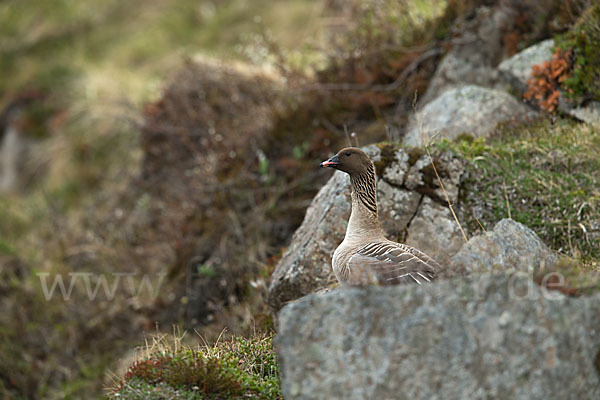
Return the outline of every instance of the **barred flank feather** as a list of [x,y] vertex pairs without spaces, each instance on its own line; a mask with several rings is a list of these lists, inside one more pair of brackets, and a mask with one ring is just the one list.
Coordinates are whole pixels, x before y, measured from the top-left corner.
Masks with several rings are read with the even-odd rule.
[[365,268],[373,269],[377,275],[379,284],[384,285],[407,283],[427,283],[436,278],[436,271],[441,269],[440,265],[431,258],[420,251],[409,246],[389,241],[370,243],[358,249],[348,262],[348,268],[350,271]]

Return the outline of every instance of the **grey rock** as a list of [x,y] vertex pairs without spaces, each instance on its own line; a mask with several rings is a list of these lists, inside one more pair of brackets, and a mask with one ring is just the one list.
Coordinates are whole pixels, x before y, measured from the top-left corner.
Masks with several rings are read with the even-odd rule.
[[328,293],[308,296],[285,307],[279,315],[279,329],[275,344],[281,365],[283,395],[287,399],[468,399],[506,398],[517,399],[600,399],[600,381],[598,367],[594,365],[599,356],[600,296],[570,298],[556,292],[546,292],[530,280],[516,274],[495,276],[485,275],[459,280],[438,281],[430,285],[415,286],[354,288],[335,290]]
[[471,238],[452,259],[451,263],[453,271],[457,273],[478,273],[514,269],[529,272],[545,267],[549,267],[557,262],[557,257],[553,251],[547,247],[531,229],[511,219],[504,219],[497,223],[493,230],[484,234]]
[[348,175],[340,171],[336,171],[328,182],[318,193],[307,210],[303,223],[294,234],[290,245],[285,251],[272,276],[269,291],[269,304],[275,310],[279,310],[285,303],[325,287],[335,282],[335,278],[331,270],[331,256],[344,237],[347,223],[351,209],[351,205],[348,199],[350,195],[350,184]]
[[424,154],[419,158],[418,158],[414,164],[410,168],[405,180],[405,185],[409,190],[413,190],[425,184],[424,173],[424,168],[429,165],[431,161],[428,155]]
[[419,101],[419,107],[421,108],[441,95],[446,91],[467,85],[475,85],[490,88],[501,89],[504,84],[496,67],[505,56],[505,50],[503,44],[503,36],[512,30],[516,19],[515,10],[519,8],[509,2],[504,2],[494,7],[479,7],[471,18],[464,19],[460,18],[456,21],[456,25],[452,28],[455,38],[452,42],[452,47],[442,60],[436,70],[425,93]]
[[397,186],[401,186],[404,182],[405,176],[408,171],[409,163],[409,156],[403,149],[399,149],[394,155],[395,161],[385,168],[383,175],[383,179],[392,184]]
[[438,198],[446,200],[445,196],[447,195],[451,203],[454,204],[458,202],[458,194],[465,170],[465,161],[461,158],[456,157],[450,152],[445,152],[440,154],[436,161],[436,167],[444,185],[444,189],[440,188],[438,179],[434,180],[436,187],[434,192]]
[[462,55],[455,51],[451,51],[442,59],[430,84],[419,104],[422,107],[449,90],[457,88],[466,85],[475,85],[485,87],[496,87],[500,76],[499,72],[486,61],[484,56],[477,51],[467,55]]
[[591,101],[584,105],[573,106],[568,102],[564,100],[562,95],[560,100],[559,98],[559,109],[567,113],[573,117],[581,121],[589,124],[596,127],[600,127],[600,102]]
[[404,141],[406,146],[421,146],[431,140],[444,138],[453,139],[463,133],[471,134],[476,137],[485,137],[492,133],[499,123],[526,121],[535,117],[537,113],[525,104],[521,103],[508,93],[476,86],[469,85],[449,90],[417,112],[410,122]]
[[381,151],[379,147],[375,145],[369,145],[362,148],[365,153],[370,157],[373,162],[376,162],[381,160]]
[[[344,237],[351,207],[350,198],[350,184],[347,175],[337,171],[329,181],[319,192],[307,210],[304,221],[295,233],[289,246],[284,253],[273,274],[269,290],[269,303],[272,309],[277,311],[286,303],[311,293],[323,290],[337,284],[336,279],[331,270],[331,256]],[[431,162],[428,157],[422,157],[413,165],[409,166],[409,158],[405,150],[396,149],[394,159],[380,172],[384,179],[378,179],[377,188],[380,221],[387,237],[396,241],[409,240],[414,247],[431,249],[434,255],[443,254],[443,249],[434,249],[434,245],[447,246],[448,256],[454,255],[454,246],[448,244],[451,240],[449,227],[455,222],[443,220],[449,217],[449,213],[443,209],[443,195],[436,179],[432,179]],[[442,180],[451,194],[451,201],[456,201],[460,179],[464,171],[464,166],[460,160],[448,153],[433,155]],[[379,147],[370,145],[366,150],[375,162],[381,159]],[[409,190],[406,182],[402,183],[403,170],[414,181]],[[437,205],[425,200],[430,197],[435,198]],[[440,228],[436,229],[433,223],[436,218]],[[427,206],[426,210],[419,211],[422,204]],[[385,176],[397,184],[390,184]],[[428,225],[419,229],[421,223]]]
[[412,219],[417,211],[423,195],[417,192],[393,186],[383,180],[379,180],[377,184],[377,191],[379,211],[379,215],[383,230],[392,238],[402,237],[402,232]]
[[553,49],[555,45],[553,39],[548,39],[532,46],[501,62],[498,68],[504,79],[519,93],[524,93],[527,88],[527,83],[531,76],[532,69],[534,65],[542,63],[551,59],[553,54]]
[[424,154],[410,167],[405,179],[405,187],[410,190],[418,190],[422,191],[426,187],[429,195],[440,200],[442,202],[447,202],[456,203],[458,199],[458,193],[460,185],[465,169],[465,164],[464,160],[459,158],[449,152],[445,152],[433,157],[437,172],[443,183],[444,187],[442,188],[433,168],[431,161],[430,155]]
[[442,265],[447,266],[452,256],[457,253],[465,242],[463,236],[457,223],[453,218],[450,209],[435,202],[428,197],[424,197],[421,205],[418,211],[408,227],[408,236],[406,242],[409,246],[417,247],[436,260]]

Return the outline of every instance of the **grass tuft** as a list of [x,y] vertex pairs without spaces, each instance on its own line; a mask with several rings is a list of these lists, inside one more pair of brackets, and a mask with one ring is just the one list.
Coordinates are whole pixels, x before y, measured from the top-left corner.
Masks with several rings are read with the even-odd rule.
[[111,398],[128,399],[139,398],[140,393],[172,392],[176,391],[179,398],[199,399],[204,398],[230,398],[247,397],[265,399],[281,399],[279,384],[279,369],[276,355],[272,346],[272,336],[263,334],[250,338],[234,337],[211,346],[206,345],[195,349],[181,345],[180,339],[176,338],[171,344],[164,337],[154,341],[146,349],[147,355],[130,366],[115,392],[111,394]]
[[550,247],[596,268],[600,265],[600,192],[599,188],[600,178],[600,141],[589,125],[578,123],[568,119],[559,119],[554,123],[546,121],[534,125],[500,129],[500,135],[490,139],[467,139],[463,137],[453,142],[443,141],[433,146],[451,150],[463,156],[468,162],[468,178],[462,193],[461,206],[469,231],[476,232],[481,229],[480,224],[487,229],[501,219],[509,216],[508,204],[512,218],[532,228]]

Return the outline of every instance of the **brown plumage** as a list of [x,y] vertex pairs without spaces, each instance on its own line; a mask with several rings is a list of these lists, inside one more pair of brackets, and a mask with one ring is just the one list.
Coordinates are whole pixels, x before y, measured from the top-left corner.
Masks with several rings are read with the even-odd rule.
[[341,150],[328,160],[321,163],[321,167],[331,167],[345,172],[350,175],[352,190],[352,210],[345,237],[334,253],[332,261],[333,270],[339,282],[345,285],[388,285],[408,283],[426,283],[434,280],[441,267],[436,261],[422,252],[407,245],[390,241],[383,235],[378,218],[376,192],[375,169],[367,154],[357,148],[349,147]]

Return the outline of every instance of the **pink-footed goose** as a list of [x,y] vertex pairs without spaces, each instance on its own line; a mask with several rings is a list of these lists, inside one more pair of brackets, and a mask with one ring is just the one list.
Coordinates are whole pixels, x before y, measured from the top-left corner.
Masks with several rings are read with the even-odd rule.
[[442,268],[435,260],[415,248],[386,239],[381,229],[378,217],[375,172],[373,164],[367,154],[357,148],[349,147],[341,150],[334,156],[320,164],[321,167],[330,167],[349,173],[352,190],[351,195],[352,209],[344,240],[335,250],[332,261],[333,270],[339,282],[343,285],[359,286],[364,285],[393,285],[407,283],[423,284],[432,281]]

